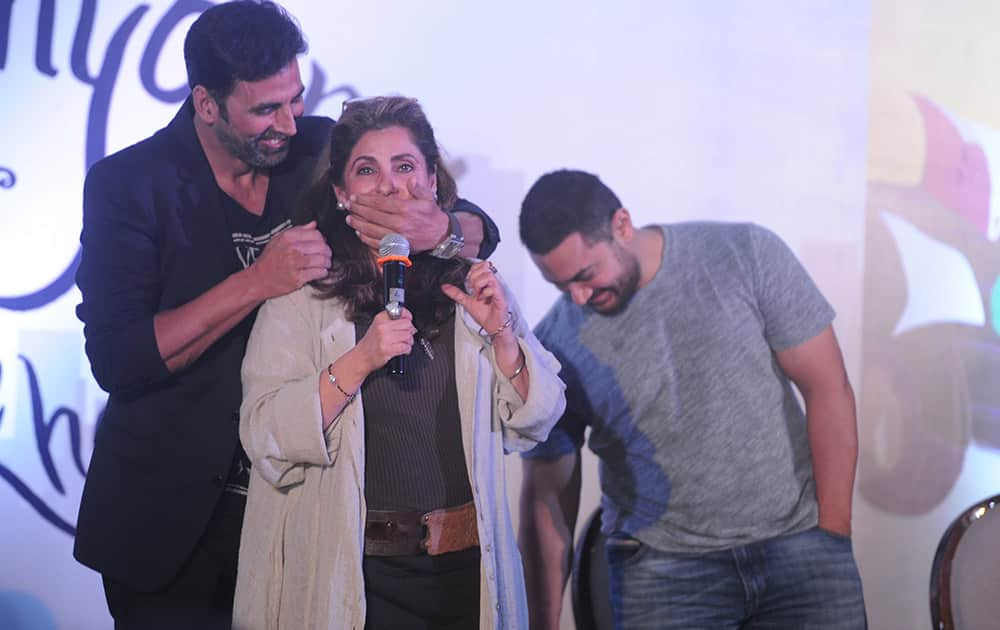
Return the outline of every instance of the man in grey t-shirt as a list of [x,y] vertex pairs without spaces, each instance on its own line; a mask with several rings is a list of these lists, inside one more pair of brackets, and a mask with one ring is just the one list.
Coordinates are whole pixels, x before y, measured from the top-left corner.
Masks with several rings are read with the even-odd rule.
[[[636,228],[614,193],[595,176],[577,171],[558,171],[542,177],[527,194],[520,217],[520,235],[545,278],[565,292],[538,326],[537,336],[561,361],[567,388],[567,413],[545,443],[525,454],[520,529],[533,628],[557,628],[579,498],[579,452],[589,425],[589,447],[599,456],[603,531],[607,538],[613,615],[619,628],[815,628],[865,628],[864,602],[850,543],[851,504],[857,448],[854,398],[831,322],[835,313],[786,245],[770,231],[751,224],[692,223]],[[803,395],[804,411],[792,385]]]

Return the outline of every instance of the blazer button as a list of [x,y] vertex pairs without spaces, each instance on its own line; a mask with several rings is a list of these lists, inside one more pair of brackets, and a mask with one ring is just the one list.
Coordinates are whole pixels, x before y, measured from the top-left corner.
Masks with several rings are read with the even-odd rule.
[[213,481],[216,486],[221,487],[223,486],[225,479],[226,478],[222,475],[220,474],[213,477]]
[[240,420],[240,414],[239,410],[237,410],[232,413],[232,419],[233,421],[238,423]]

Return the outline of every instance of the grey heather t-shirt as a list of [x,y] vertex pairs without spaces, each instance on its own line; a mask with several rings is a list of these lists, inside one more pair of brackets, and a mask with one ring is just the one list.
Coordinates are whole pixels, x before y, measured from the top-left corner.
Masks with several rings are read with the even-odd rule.
[[662,226],[665,242],[662,264],[654,278],[636,293],[622,313],[610,317],[576,305],[564,295],[535,329],[539,339],[560,359],[567,388],[567,412],[547,440],[524,457],[555,457],[581,447],[586,426],[592,427],[588,446],[599,456],[604,532],[623,531],[658,549],[685,552],[723,549],[809,528],[817,523],[817,503],[804,415],[790,382],[777,365],[774,353],[811,339],[832,323],[834,312],[791,251],[775,234],[757,225],[696,222]]

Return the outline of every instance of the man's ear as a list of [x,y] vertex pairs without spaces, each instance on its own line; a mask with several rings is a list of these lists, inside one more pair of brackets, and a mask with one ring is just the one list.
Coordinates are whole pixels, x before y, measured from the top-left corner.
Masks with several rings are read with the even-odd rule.
[[200,85],[196,85],[192,91],[192,99],[196,115],[205,123],[209,125],[213,124],[221,117],[219,104],[204,86]]
[[624,208],[619,208],[613,214],[611,220],[611,231],[614,238],[621,242],[627,242],[631,241],[635,233],[635,229],[632,223],[630,214],[628,210]]

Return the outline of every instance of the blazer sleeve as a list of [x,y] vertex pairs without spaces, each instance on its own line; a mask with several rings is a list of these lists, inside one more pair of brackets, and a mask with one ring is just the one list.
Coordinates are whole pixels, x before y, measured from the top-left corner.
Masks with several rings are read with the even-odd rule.
[[254,468],[267,481],[279,489],[304,481],[306,466],[330,466],[334,463],[342,435],[341,422],[334,422],[324,433],[318,387],[321,369],[315,364],[316,340],[319,335],[319,323],[309,316],[310,299],[306,292],[311,290],[308,286],[293,293],[267,301],[261,308],[249,340],[242,367],[243,397],[240,413],[240,438]]
[[101,161],[91,169],[85,181],[83,203],[83,226],[81,234],[81,261],[75,277],[83,298],[76,313],[84,324],[85,346],[95,379],[104,390],[116,394],[125,394],[167,379],[170,373],[159,353],[153,325],[162,290],[159,271],[160,254],[157,243],[155,214],[152,209],[152,191],[146,191],[150,199],[142,199],[131,191],[138,189],[116,168],[116,162]]
[[559,376],[560,364],[554,355],[543,347],[523,318],[513,295],[500,278],[506,296],[508,306],[516,319],[515,330],[521,350],[524,354],[529,378],[529,390],[527,399],[523,400],[511,382],[498,367],[491,347],[488,353],[495,375],[492,393],[495,414],[501,424],[505,451],[509,453],[525,451],[546,439],[566,408],[565,385]]
[[452,209],[452,212],[464,212],[475,215],[480,218],[483,224],[483,238],[478,253],[478,258],[485,259],[489,257],[496,249],[500,241],[500,233],[498,227],[485,211],[467,200],[459,198]]

